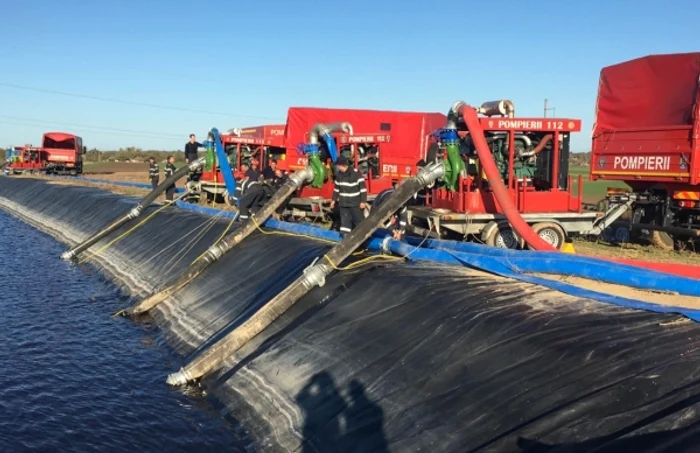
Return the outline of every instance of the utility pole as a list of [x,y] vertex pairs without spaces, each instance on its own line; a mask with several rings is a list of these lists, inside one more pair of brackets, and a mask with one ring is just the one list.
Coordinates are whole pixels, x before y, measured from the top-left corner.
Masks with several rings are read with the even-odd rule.
[[554,108],[548,108],[548,99],[545,99],[544,102],[544,116],[546,119],[548,111],[552,110],[552,116],[555,117],[556,117],[556,109]]

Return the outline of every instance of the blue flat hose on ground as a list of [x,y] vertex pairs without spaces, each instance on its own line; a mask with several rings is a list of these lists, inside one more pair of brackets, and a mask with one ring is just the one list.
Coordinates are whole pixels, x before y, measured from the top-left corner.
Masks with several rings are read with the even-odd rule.
[[615,284],[656,291],[667,291],[692,296],[700,297],[700,280],[653,271],[634,266],[617,263],[612,263],[589,257],[565,254],[558,252],[522,251],[503,249],[478,244],[444,240],[429,239],[424,242],[419,238],[407,238],[406,242],[414,245],[423,242],[423,247],[434,249],[451,250],[483,256],[497,257],[514,272],[541,273],[554,274],[580,277]]
[[[585,289],[566,283],[529,275],[524,275],[506,265],[501,254],[494,256],[441,249],[417,248],[404,242],[388,238],[384,232],[368,241],[366,245],[368,250],[377,251],[386,250],[400,256],[406,256],[410,254],[410,259],[417,261],[425,261],[451,265],[464,266],[488,272],[494,274],[545,287],[575,296],[628,308],[664,313],[676,313],[687,317],[695,321],[700,321],[700,310],[696,310],[679,307],[659,305],[597,292]],[[336,232],[323,229],[306,224],[300,224],[285,222],[270,219],[262,225],[268,228],[335,241],[341,241],[341,235]],[[222,215],[220,210],[184,203],[177,201],[179,207],[207,215],[219,214],[225,217],[233,217],[236,213],[224,211]],[[540,254],[545,252],[532,252]]]

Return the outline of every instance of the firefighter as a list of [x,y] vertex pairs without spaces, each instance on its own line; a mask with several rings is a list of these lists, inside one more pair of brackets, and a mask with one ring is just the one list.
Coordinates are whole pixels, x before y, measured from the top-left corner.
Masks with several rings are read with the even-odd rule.
[[[186,144],[184,150],[185,159],[188,165],[194,161],[198,158],[198,149],[204,145],[196,141],[196,137],[193,133],[189,135],[189,140]],[[188,181],[199,181],[202,174],[202,167],[195,171],[190,171],[188,174]]]
[[269,160],[269,166],[264,169],[262,173],[264,181],[265,180],[274,180],[276,175],[277,167],[277,160],[273,158]]
[[198,155],[198,149],[203,145],[196,141],[196,137],[193,133],[189,135],[189,141],[186,143],[184,151],[186,162],[189,164],[197,159]]
[[[239,217],[242,221],[250,218],[264,204],[265,198],[265,192],[260,181],[250,178],[250,174],[244,173],[243,177],[237,185],[233,198],[238,205],[239,209]],[[246,172],[247,165],[242,164],[241,169]]]
[[[272,181],[271,186],[273,194],[277,192],[289,179],[287,174],[282,170],[276,167],[275,172],[275,176]],[[275,212],[275,218],[280,219],[284,213],[290,200],[288,199],[278,207]]]
[[371,175],[372,179],[380,178],[379,162],[377,152],[377,148],[373,146],[368,149],[367,154],[367,159],[368,171]]
[[149,157],[148,162],[149,160],[149,177],[154,191],[158,185],[159,181],[159,166],[156,161],[154,157]]
[[[176,170],[174,163],[174,156],[167,156],[167,163],[165,169],[165,177],[166,179],[174,174]],[[166,201],[173,201],[176,187],[174,183],[166,189]]]
[[261,174],[259,170],[259,163],[257,159],[253,158],[250,162],[249,169],[245,171],[245,174],[249,176],[249,178],[255,181],[259,181],[263,178],[261,178]]
[[356,169],[350,168],[347,158],[341,155],[337,158],[336,166],[338,171],[336,174],[334,191],[330,207],[334,209],[337,204],[340,215],[340,230],[341,234],[349,233],[354,228],[358,226],[364,219],[364,210],[367,204],[367,191],[364,178]]
[[272,181],[273,182],[273,186],[275,189],[275,191],[281,187],[282,185],[286,183],[289,178],[288,177],[287,173],[280,169],[275,169],[276,170],[274,172],[275,176]]
[[[408,205],[416,205],[418,202],[418,197],[415,193],[412,199],[411,199],[393,214],[384,226],[388,230],[392,233],[394,239],[400,240],[405,236],[408,219]],[[394,189],[387,189],[379,193],[372,204],[371,210],[375,210],[394,193]]]

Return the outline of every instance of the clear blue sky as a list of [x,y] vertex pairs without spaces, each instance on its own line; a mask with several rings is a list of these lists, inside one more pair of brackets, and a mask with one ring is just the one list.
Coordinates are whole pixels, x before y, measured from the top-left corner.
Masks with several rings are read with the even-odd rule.
[[[296,105],[445,112],[458,98],[473,104],[504,98],[513,99],[519,116],[541,116],[545,97],[559,116],[583,118],[585,128],[573,141],[574,151],[588,151],[600,67],[649,54],[700,51],[700,0],[633,1],[629,0],[584,0],[578,2],[506,0],[489,2],[428,0],[366,0],[314,2],[310,1],[156,0],[81,1],[73,0],[22,0],[2,5],[3,33],[0,42],[3,69],[0,75],[0,145],[37,143],[45,130],[76,130],[89,148],[111,149],[133,145],[149,149],[181,149],[189,132],[203,136],[210,127],[227,128],[285,121],[287,106]],[[227,114],[223,115],[161,109],[80,98],[22,89],[17,86]],[[151,131],[137,134],[122,130]]]

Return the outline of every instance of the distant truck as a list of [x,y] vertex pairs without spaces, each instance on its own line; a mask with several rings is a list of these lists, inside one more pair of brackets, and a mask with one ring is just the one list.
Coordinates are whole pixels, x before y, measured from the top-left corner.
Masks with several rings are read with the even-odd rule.
[[83,156],[86,151],[81,137],[69,133],[59,132],[48,132],[43,135],[41,148],[28,145],[14,148],[18,153],[6,166],[6,172],[11,174],[34,173],[80,175],[83,170]]
[[609,189],[607,199],[609,205],[628,206],[632,209],[631,223],[612,228],[609,234],[621,241],[629,240],[630,231],[639,232],[641,238],[666,249],[673,249],[675,240],[700,237],[700,52],[649,56],[603,68],[600,75],[595,124],[593,130],[590,180],[624,181],[632,190]]

